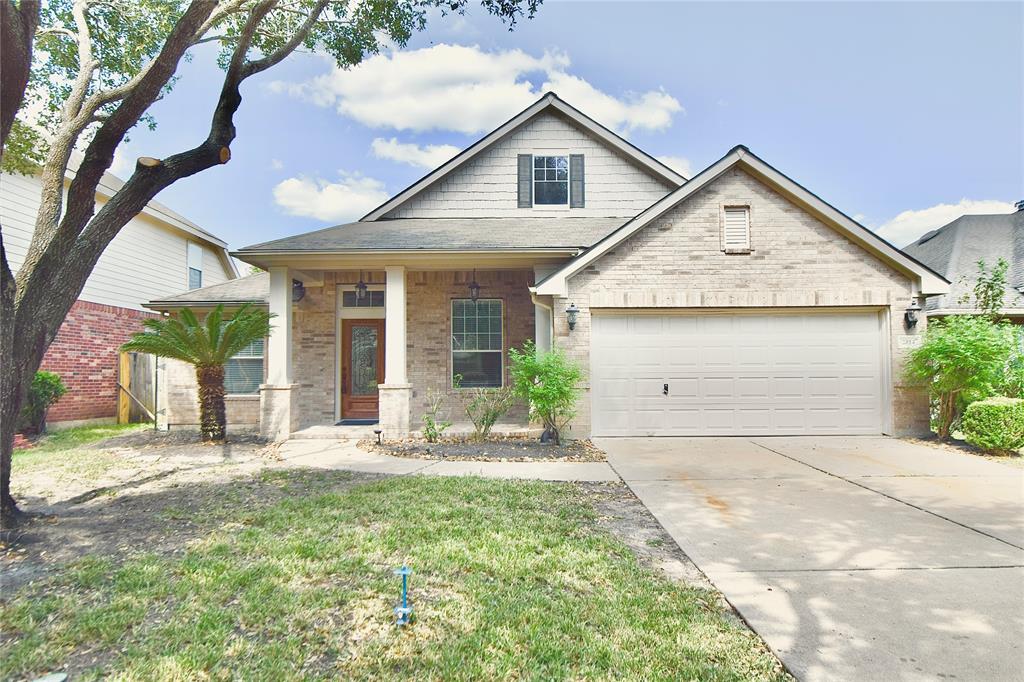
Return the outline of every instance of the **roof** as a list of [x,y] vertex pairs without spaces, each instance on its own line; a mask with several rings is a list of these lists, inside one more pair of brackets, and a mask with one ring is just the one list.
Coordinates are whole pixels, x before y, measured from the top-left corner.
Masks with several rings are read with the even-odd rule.
[[740,166],[784,194],[849,239],[916,280],[920,293],[935,294],[948,292],[949,282],[933,270],[897,248],[754,155],[747,147],[740,145],[735,147],[719,160],[696,175],[684,185],[653,204],[596,244],[585,253],[568,262],[531,289],[537,294],[566,296],[568,279],[637,232],[710,184],[733,167]]
[[960,299],[965,295],[972,299],[972,290],[978,274],[978,260],[984,260],[988,266],[993,266],[1001,257],[1009,263],[1005,303],[1008,312],[1024,311],[1024,299],[1018,291],[1024,287],[1024,210],[1015,213],[988,215],[964,215],[936,230],[930,231],[903,250],[925,263],[952,282],[949,293],[928,298],[925,305],[926,311],[940,313],[970,312],[974,309],[972,300],[961,303]]
[[508,218],[409,218],[344,224],[246,247],[235,254],[241,256],[273,252],[336,252],[398,250],[437,250],[444,251],[561,249],[572,251],[589,247],[620,226],[625,219],[621,217],[513,217]]
[[195,307],[249,303],[267,303],[269,296],[269,273],[261,272],[221,283],[188,291],[183,293],[149,302],[145,307],[160,310],[182,307]]
[[375,221],[397,208],[434,183],[470,161],[498,141],[535,117],[545,112],[556,111],[624,156],[673,186],[679,186],[686,182],[686,178],[558,97],[554,92],[548,92],[534,103],[444,164],[426,175],[364,216],[360,221]]

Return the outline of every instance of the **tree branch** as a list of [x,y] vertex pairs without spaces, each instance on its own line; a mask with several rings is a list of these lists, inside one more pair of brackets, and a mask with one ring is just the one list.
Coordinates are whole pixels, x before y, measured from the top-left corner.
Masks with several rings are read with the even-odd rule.
[[39,21],[40,3],[36,0],[23,0],[17,8],[8,0],[3,0],[0,4],[0,62],[3,66],[3,73],[0,82],[0,158],[22,102],[30,74],[32,61],[32,48]]

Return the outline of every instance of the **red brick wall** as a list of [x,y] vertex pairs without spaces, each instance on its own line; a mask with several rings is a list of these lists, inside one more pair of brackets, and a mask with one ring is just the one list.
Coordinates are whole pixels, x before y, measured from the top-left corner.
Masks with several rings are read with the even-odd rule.
[[82,301],[76,301],[43,359],[41,370],[59,373],[68,389],[67,394],[50,409],[47,418],[49,422],[115,417],[117,406],[118,349],[134,332],[142,329],[141,321],[156,314]]

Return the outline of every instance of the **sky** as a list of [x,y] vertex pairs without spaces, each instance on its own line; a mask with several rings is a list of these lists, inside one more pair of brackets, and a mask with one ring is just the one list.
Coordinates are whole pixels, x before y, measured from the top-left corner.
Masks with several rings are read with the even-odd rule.
[[[521,110],[549,90],[690,177],[740,143],[784,173],[900,247],[965,213],[1006,213],[1024,196],[1024,3],[885,2],[817,3],[572,2],[547,0],[534,20],[521,22],[513,33],[474,4],[465,17],[432,17],[432,25],[401,50],[387,50],[344,72],[323,56],[298,54],[245,83],[231,162],[174,184],[156,198],[237,247],[355,220]],[[215,64],[215,48],[206,44],[181,68],[175,89],[154,107],[157,131],[136,129],[118,151],[112,171],[126,177],[138,156],[164,157],[204,140],[222,76]]]

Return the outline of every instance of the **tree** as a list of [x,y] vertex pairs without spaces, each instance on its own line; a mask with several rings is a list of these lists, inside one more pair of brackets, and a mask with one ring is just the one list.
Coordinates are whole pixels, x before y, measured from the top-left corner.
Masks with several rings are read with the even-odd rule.
[[[977,261],[978,274],[971,294],[966,293],[960,297],[959,302],[963,304],[971,303],[972,293],[974,306],[984,315],[992,319],[998,319],[1001,315],[1005,300],[1007,280],[1009,265],[1005,259],[1000,258],[990,270],[983,259]],[[966,275],[960,281],[966,282]]]
[[1004,379],[1004,373],[1015,347],[1015,334],[1007,323],[997,323],[985,317],[957,315],[928,326],[922,345],[912,352],[905,370],[911,380],[925,383],[936,407],[936,429],[940,441],[948,438],[959,413],[970,402],[990,397]]
[[522,351],[511,349],[509,354],[512,362],[511,372],[515,394],[528,402],[532,418],[541,422],[545,428],[545,433],[554,439],[555,444],[560,443],[560,433],[575,415],[579,391],[578,385],[583,375],[581,367],[567,358],[562,351],[556,349],[546,352],[538,351],[533,341],[526,341]]
[[[235,133],[234,116],[242,102],[241,85],[249,78],[274,67],[298,48],[330,54],[341,68],[357,64],[387,41],[403,47],[414,32],[426,28],[429,11],[463,13],[468,0],[111,0],[0,0],[0,47],[3,69],[0,103],[0,167],[17,171],[37,167],[42,185],[41,203],[28,253],[16,277],[11,272],[0,234],[0,439],[0,528],[15,525],[18,510],[9,490],[14,425],[30,381],[101,253],[122,227],[160,192],[177,181],[229,161]],[[148,111],[155,101],[169,94],[179,62],[202,43],[217,43],[224,75],[207,136],[195,146],[162,159],[140,157],[125,185],[97,211],[94,192],[120,144],[136,124],[156,125]],[[523,15],[532,17],[542,0],[478,0],[486,10],[511,26]],[[64,195],[68,166],[74,148],[84,149],[83,157]],[[26,100],[42,112],[34,121],[16,119]]]
[[198,389],[201,437],[205,441],[224,441],[226,429],[224,375],[224,366],[227,361],[252,343],[269,335],[272,314],[245,304],[230,319],[225,319],[223,306],[219,305],[200,321],[190,309],[184,308],[178,317],[148,319],[143,322],[146,331],[137,333],[121,348],[126,351],[148,353],[189,363],[195,367]]

